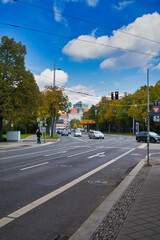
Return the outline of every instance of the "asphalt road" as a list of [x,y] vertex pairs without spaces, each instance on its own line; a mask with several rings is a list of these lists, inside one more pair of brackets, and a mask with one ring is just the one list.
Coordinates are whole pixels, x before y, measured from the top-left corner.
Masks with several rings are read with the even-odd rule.
[[88,138],[87,134],[83,134],[82,138],[76,138],[72,135],[68,136],[63,136],[60,141],[55,144],[48,145],[36,148],[16,150],[0,151],[0,215],[1,219],[0,224],[0,240],[53,240],[61,236],[61,239],[68,239],[82,224],[135,166],[138,162],[146,156],[146,150],[143,143],[137,143],[134,136],[124,136],[106,135],[104,139],[97,140]]

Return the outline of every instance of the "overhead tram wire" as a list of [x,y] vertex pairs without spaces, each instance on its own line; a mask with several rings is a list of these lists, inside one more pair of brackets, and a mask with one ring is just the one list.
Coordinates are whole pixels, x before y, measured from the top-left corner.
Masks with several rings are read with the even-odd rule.
[[[81,21],[101,27],[112,30],[115,30],[115,28],[111,27],[105,25],[90,21],[91,20],[88,20],[78,17],[67,14],[62,13],[58,11],[49,9],[47,8],[41,7],[37,5],[36,5],[26,2],[19,0],[14,0],[15,2],[19,2],[23,4],[29,5],[29,6],[37,8],[48,11],[49,12],[53,12],[63,16],[67,17]],[[122,30],[117,29],[116,31],[135,37],[139,38],[155,43],[160,44],[160,42],[158,41],[141,36],[127,32],[126,32]]]
[[[97,98],[101,99],[103,97],[99,96],[96,96],[92,94],[86,93],[79,91],[68,89],[70,88],[63,87],[65,92],[66,91],[67,91],[80,94],[86,96],[92,97],[93,98]],[[122,106],[120,107],[125,106],[131,106],[134,104],[128,105],[123,105],[111,104],[107,104],[109,105],[118,106]],[[148,96],[127,96],[133,98],[138,97],[136,98],[140,97],[138,98],[146,97]],[[30,71],[40,74],[42,73],[36,71],[32,69],[29,69]],[[52,78],[50,78],[44,75],[41,75],[44,77],[48,79],[51,79],[52,81]],[[138,105],[147,105],[145,104],[135,104]],[[105,104],[104,102],[103,104]]]
[[[140,52],[135,50],[123,48],[118,47],[110,45],[98,43],[87,40],[81,39],[76,39],[77,42],[78,41],[87,43],[92,44],[93,44],[101,46],[110,48],[117,49],[124,51],[126,51],[139,54],[155,57],[158,57],[158,55],[154,55],[149,53]],[[1,22],[0,23],[0,24],[5,25],[12,27],[26,30],[36,32],[50,35],[60,37],[69,39],[74,40],[75,40],[73,37],[59,34],[55,33],[46,32],[41,30],[37,30],[32,28],[24,27],[17,25]]]
[[[64,90],[77,93],[85,95],[87,95],[98,98],[101,98],[101,96],[97,96],[89,94],[82,92],[80,92],[75,90],[67,89],[66,87],[62,87],[64,88]],[[30,70],[32,72],[34,72],[38,74],[47,79],[53,80],[51,79],[53,78],[50,78],[47,76],[40,74],[42,73],[32,69],[27,69]],[[147,97],[147,95],[141,96],[134,96],[130,93],[125,97],[134,98],[143,98]],[[130,89],[129,87],[128,89]],[[110,92],[109,90],[108,92]]]
[[[77,93],[82,95],[89,96],[93,98],[93,97],[96,98],[100,98],[101,100],[101,96],[96,96],[92,94],[82,92],[74,90],[69,89],[65,87],[63,87],[65,92],[66,91]],[[36,71],[32,69],[29,69],[30,71],[40,74],[42,73]],[[51,79],[53,78],[50,78],[44,75],[41,75],[45,78],[53,80]]]

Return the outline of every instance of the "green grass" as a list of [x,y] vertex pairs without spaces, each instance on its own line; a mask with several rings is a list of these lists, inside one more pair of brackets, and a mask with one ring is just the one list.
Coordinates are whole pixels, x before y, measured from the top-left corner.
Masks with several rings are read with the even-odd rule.
[[[21,139],[24,139],[29,136],[33,134],[21,134]],[[3,138],[6,138],[7,140],[7,134],[3,134]]]
[[[58,134],[54,134],[56,135],[52,138],[51,138],[49,134],[46,134],[45,138],[47,139],[58,139],[59,138]],[[32,134],[21,134],[21,139],[24,139],[29,136],[34,135]],[[7,134],[3,134],[3,139],[7,139]],[[40,138],[43,139],[44,139],[44,135]]]
[[[45,139],[58,139],[59,138],[58,134],[54,134],[56,135],[52,138],[49,134],[46,134]],[[43,139],[44,139],[44,135],[40,138]]]
[[131,133],[124,133],[112,132],[108,133],[110,132],[102,132],[105,134],[111,134],[118,135],[122,135],[135,136],[137,134]]

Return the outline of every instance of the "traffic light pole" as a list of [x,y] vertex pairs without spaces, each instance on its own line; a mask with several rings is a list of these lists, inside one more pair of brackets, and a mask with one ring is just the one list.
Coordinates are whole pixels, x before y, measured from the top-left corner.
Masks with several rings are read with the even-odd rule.
[[149,135],[150,124],[149,117],[149,69],[147,69],[147,114],[148,118],[147,125],[147,164],[149,167],[149,140],[150,142]]

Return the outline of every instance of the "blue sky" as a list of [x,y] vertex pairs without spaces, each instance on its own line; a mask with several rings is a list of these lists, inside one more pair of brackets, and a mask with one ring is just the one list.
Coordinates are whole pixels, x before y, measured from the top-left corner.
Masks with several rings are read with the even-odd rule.
[[[108,95],[112,91],[132,93],[147,83],[147,68],[149,68],[150,74],[150,85],[154,85],[160,78],[160,7],[159,0],[130,0],[128,1],[118,0],[35,0],[14,1],[8,0],[0,0],[0,37],[4,36],[13,37],[16,41],[26,45],[27,53],[25,60],[26,68],[32,71],[41,90],[46,84],[51,85],[53,81],[53,77],[54,59],[56,62],[56,68],[61,68],[61,70],[56,70],[56,85],[65,87],[66,93],[72,103],[81,100],[87,104],[96,104],[102,96]],[[10,24],[23,27],[19,28],[12,27],[6,24]],[[89,94],[93,96],[76,93],[76,91]],[[32,31],[23,28],[34,29]]]

